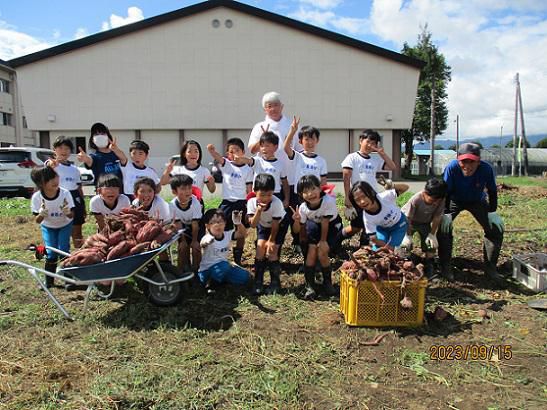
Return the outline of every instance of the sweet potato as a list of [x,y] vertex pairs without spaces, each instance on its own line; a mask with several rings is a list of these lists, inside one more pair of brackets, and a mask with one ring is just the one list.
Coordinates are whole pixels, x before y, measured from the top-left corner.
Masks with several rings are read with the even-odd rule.
[[136,245],[131,248],[130,251],[130,255],[132,255],[144,252],[149,250],[152,242],[148,241]]
[[131,249],[131,243],[127,243],[130,242],[126,240],[119,243],[110,250],[108,254],[106,259],[109,260],[117,259],[118,258],[125,253]]
[[161,227],[157,221],[151,221],[147,222],[139,231],[136,238],[139,243],[149,241],[151,241],[157,237],[162,231]]
[[156,241],[162,244],[168,241],[172,238],[172,234],[168,233],[169,232],[162,231],[153,239]]
[[117,245],[118,244],[125,238],[126,234],[121,230],[113,233],[109,236],[107,242],[109,247],[112,247]]

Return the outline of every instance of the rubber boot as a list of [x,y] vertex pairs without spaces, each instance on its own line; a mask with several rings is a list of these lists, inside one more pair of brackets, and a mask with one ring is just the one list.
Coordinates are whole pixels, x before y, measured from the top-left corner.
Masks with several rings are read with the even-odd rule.
[[329,265],[328,267],[322,267],[321,272],[322,270],[323,282],[323,290],[326,296],[333,296],[337,294],[337,290],[333,287],[332,282],[332,269]]
[[235,247],[233,250],[233,257],[234,261],[237,265],[241,266],[243,253],[243,248],[241,248]]
[[[50,261],[46,260],[45,263],[45,267],[44,269],[49,272],[55,273],[56,271],[57,263],[55,262]],[[45,275],[45,284],[46,288],[49,288],[53,287],[54,283],[54,278],[48,275]]]
[[449,265],[441,263],[441,276],[448,281],[452,282],[453,280],[454,282],[454,276],[452,271],[452,267]]
[[281,287],[280,278],[281,270],[281,266],[279,261],[269,261],[270,279],[270,284],[267,290],[267,294],[274,294],[279,293]]
[[424,271],[425,275],[428,280],[432,280],[436,278],[437,276],[434,271],[434,267],[433,258],[426,258],[424,262]]
[[308,300],[312,300],[316,298],[315,283],[315,267],[309,266],[304,266],[305,289],[304,299]]
[[255,295],[261,295],[263,292],[263,287],[264,273],[266,266],[266,261],[264,260],[259,260],[255,259],[255,277],[253,293]]

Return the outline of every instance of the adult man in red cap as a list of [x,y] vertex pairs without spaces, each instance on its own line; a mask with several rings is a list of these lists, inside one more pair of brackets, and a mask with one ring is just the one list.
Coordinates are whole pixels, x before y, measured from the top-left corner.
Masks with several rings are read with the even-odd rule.
[[496,281],[500,281],[502,277],[497,271],[497,263],[503,240],[503,223],[500,217],[496,214],[497,204],[497,191],[495,177],[492,167],[486,162],[480,160],[480,145],[473,143],[465,143],[459,146],[457,160],[452,160],[446,167],[443,174],[443,178],[448,185],[445,214],[438,233],[439,251],[439,256],[441,264],[441,275],[449,280],[453,280],[452,263],[453,232],[452,225],[453,221],[461,211],[466,210],[470,212],[484,230],[483,253],[485,266],[484,271],[491,278]]

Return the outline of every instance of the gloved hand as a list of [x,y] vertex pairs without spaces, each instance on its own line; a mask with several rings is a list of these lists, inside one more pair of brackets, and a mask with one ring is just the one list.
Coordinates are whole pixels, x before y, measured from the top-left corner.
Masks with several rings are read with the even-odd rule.
[[400,247],[405,249],[408,251],[412,250],[413,245],[412,236],[411,236],[407,234],[401,243]]
[[49,212],[47,208],[46,207],[45,201],[46,200],[42,199],[41,205],[39,209],[38,215],[42,217],[43,218],[45,218],[49,216]]
[[62,204],[61,209],[62,213],[66,216],[72,215],[71,214],[71,209],[69,206],[68,202],[65,198]]
[[501,217],[495,212],[489,212],[488,215],[488,219],[491,230],[495,226],[500,232],[504,232],[504,223]]
[[425,241],[426,245],[431,249],[438,249],[438,241],[436,235],[429,233]]
[[442,217],[439,229],[440,232],[447,234],[451,231],[452,224],[453,218],[452,219],[452,214],[444,214]]
[[201,239],[200,244],[201,248],[205,248],[213,243],[215,239],[214,238],[212,235],[206,235]]
[[234,225],[234,226],[241,225],[242,223],[243,212],[241,211],[233,211],[232,214],[232,221]]
[[357,217],[357,211],[352,207],[348,207],[346,206],[344,210],[344,215],[347,220],[351,221]]

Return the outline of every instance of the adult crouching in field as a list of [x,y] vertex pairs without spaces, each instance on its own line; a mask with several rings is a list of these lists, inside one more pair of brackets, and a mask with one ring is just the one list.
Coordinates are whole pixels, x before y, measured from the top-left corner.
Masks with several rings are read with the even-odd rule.
[[447,185],[447,193],[445,214],[441,223],[438,236],[439,248],[439,256],[441,264],[441,273],[447,280],[453,280],[452,265],[453,231],[453,221],[463,209],[469,211],[481,226],[484,232],[483,250],[485,267],[484,271],[492,280],[499,281],[503,278],[497,271],[497,263],[503,240],[503,222],[496,212],[497,206],[497,191],[495,177],[492,167],[486,162],[480,159],[480,146],[473,143],[464,143],[459,147],[457,160],[451,161],[444,170],[443,178]]

